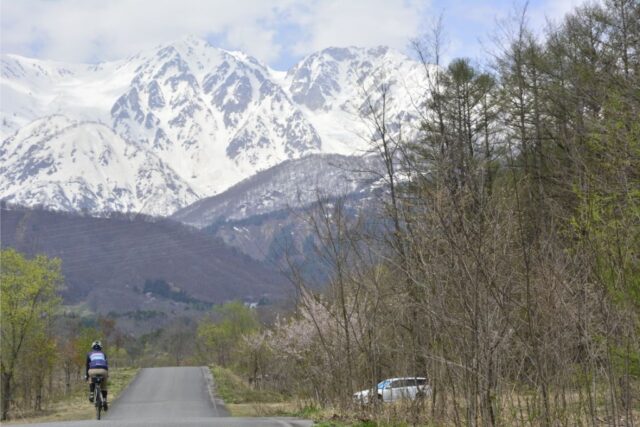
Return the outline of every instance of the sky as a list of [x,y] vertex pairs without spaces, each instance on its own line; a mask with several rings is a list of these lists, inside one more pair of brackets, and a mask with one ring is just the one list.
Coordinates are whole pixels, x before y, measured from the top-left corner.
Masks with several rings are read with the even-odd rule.
[[[287,70],[306,55],[327,47],[357,46],[368,47],[385,45],[412,56],[412,41],[421,39],[438,17],[442,16],[445,34],[444,61],[457,57],[467,57],[480,62],[488,56],[498,23],[506,21],[525,5],[522,0],[230,0],[0,0],[0,52],[57,61],[95,63],[123,58],[188,35],[195,35],[220,48],[244,51],[277,70]],[[529,0],[527,7],[529,24],[541,33],[548,20],[558,22],[567,12],[586,0]]]

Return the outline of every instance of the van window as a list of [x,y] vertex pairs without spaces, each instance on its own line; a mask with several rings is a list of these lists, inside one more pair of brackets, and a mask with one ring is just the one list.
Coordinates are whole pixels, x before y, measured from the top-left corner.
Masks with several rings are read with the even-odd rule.
[[387,386],[389,385],[390,381],[388,380],[383,380],[385,381],[381,381],[377,386],[378,389],[383,389]]

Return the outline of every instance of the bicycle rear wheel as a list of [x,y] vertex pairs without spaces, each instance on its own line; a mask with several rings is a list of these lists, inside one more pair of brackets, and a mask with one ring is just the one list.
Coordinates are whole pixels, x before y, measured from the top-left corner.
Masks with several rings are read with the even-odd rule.
[[103,406],[101,389],[100,388],[99,384],[95,384],[94,393],[95,393],[94,398],[95,405],[96,409],[96,416],[97,420],[101,420],[101,414]]

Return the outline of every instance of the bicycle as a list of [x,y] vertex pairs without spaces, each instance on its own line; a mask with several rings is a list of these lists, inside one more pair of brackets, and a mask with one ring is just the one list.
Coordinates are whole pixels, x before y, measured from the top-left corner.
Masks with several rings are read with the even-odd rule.
[[91,380],[94,384],[94,402],[96,410],[96,416],[97,420],[101,420],[101,413],[105,406],[105,402],[103,399],[101,391],[101,385],[104,378],[102,375],[98,375],[91,378]]

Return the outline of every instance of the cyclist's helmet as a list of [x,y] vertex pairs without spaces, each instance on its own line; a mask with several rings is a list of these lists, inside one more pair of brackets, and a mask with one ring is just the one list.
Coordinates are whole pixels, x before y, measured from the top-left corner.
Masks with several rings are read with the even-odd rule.
[[98,350],[98,351],[102,349],[102,345],[100,341],[94,341],[92,344],[92,349],[94,350]]

